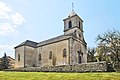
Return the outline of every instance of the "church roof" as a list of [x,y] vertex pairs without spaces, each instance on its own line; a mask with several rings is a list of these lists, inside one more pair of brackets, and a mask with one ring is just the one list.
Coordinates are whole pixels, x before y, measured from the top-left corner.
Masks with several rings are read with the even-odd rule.
[[64,40],[69,38],[71,36],[60,35],[62,36],[58,36],[44,41],[40,42],[37,46],[37,47],[49,44],[60,41]]
[[16,48],[23,46],[28,46],[36,48],[34,47],[36,47],[38,43],[37,42],[29,41],[31,40],[27,40],[15,47]]
[[28,46],[36,48],[37,47],[49,44],[60,41],[64,40],[69,38],[71,36],[60,35],[62,36],[58,36],[44,41],[40,42],[39,43],[28,40],[27,40],[15,47],[16,48],[23,46]]

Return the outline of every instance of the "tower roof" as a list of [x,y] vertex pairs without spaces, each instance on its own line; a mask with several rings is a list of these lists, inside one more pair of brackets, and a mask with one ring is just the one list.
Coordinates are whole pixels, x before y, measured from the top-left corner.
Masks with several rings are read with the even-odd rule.
[[80,16],[78,16],[74,10],[72,10],[67,17],[68,18],[63,19],[64,22],[65,20],[70,18],[71,17],[77,16],[82,22],[83,22],[83,21]]
[[78,15],[74,12],[76,11],[73,11],[69,13],[68,17],[73,17],[71,16]]

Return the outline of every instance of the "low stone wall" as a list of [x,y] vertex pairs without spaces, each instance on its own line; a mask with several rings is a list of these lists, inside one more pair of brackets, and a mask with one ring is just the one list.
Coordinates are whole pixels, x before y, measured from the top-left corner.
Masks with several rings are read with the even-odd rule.
[[92,63],[86,63],[74,65],[66,65],[56,66],[42,67],[32,67],[22,68],[14,69],[11,71],[15,71],[28,72],[106,72],[107,70],[107,66],[106,62],[96,62]]

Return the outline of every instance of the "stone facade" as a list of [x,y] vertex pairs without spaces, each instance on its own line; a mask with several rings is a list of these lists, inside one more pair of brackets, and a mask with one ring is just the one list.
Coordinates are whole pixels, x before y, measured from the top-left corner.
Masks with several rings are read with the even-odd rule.
[[[25,46],[22,46],[15,49],[15,67],[24,67],[24,60],[25,62],[24,55],[25,55],[24,50],[25,50]],[[18,55],[20,55],[20,60],[18,60]]]
[[[68,54],[69,56],[68,52],[69,54],[68,44],[68,40],[65,40],[61,41],[47,45],[41,46],[37,48],[37,55],[39,55],[41,52],[41,58],[40,62],[38,58],[40,57],[39,56],[37,57],[37,61],[35,62],[37,62],[37,66],[48,66],[57,65],[61,65],[68,64]],[[63,54],[63,50],[66,49],[66,58],[64,58],[62,54]],[[52,53],[52,59],[49,59],[49,55],[51,51]]]
[[63,20],[64,22],[64,34],[60,36],[44,41],[43,41],[39,43],[31,41],[28,40],[15,47],[15,68],[22,67],[39,67],[52,66],[69,65],[74,65],[83,63],[87,63],[87,55],[86,50],[87,44],[84,39],[83,32],[83,21],[73,10],[68,16],[68,17]]

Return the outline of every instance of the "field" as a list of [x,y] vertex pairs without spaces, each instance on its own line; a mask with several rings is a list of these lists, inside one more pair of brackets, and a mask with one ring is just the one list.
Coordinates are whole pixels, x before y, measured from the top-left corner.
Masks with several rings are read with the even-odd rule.
[[120,73],[113,72],[111,73],[56,73],[52,72],[54,73],[46,72],[0,72],[0,80],[120,80]]

